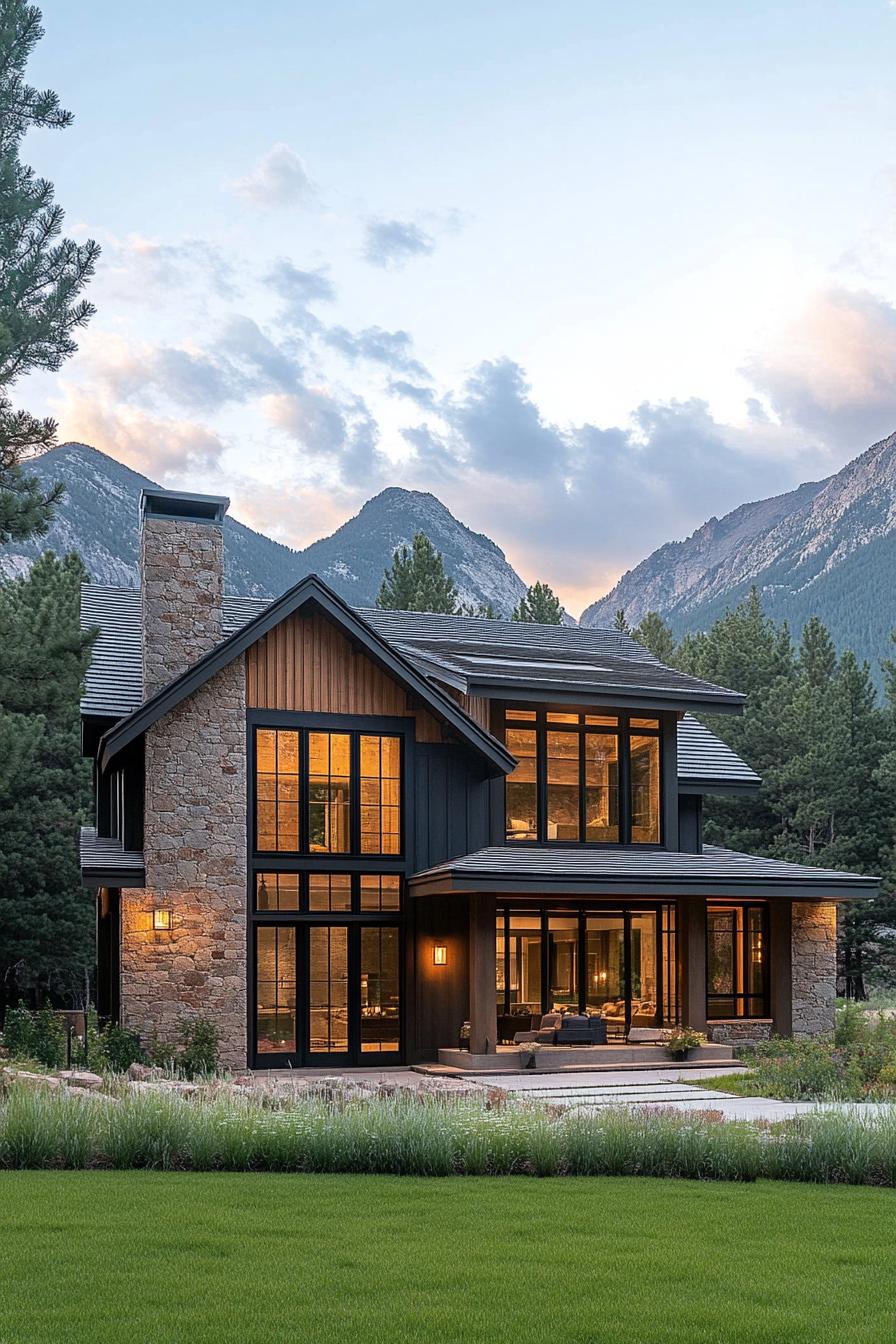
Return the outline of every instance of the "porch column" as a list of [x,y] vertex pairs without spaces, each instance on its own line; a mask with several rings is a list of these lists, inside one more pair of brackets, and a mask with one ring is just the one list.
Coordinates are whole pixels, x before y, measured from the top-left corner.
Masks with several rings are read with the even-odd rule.
[[766,954],[770,957],[769,977],[770,999],[770,1010],[774,1023],[774,1030],[778,1035],[790,1036],[792,1031],[792,956],[791,901],[782,896],[769,901],[769,947]]
[[496,903],[494,897],[475,893],[470,899],[469,934],[469,992],[470,1052],[474,1054],[495,1053],[497,1041],[496,960]]
[[683,1024],[701,1031],[706,1030],[706,995],[707,991],[706,970],[706,900],[701,897],[683,897],[678,900],[678,930],[681,985],[680,998]]

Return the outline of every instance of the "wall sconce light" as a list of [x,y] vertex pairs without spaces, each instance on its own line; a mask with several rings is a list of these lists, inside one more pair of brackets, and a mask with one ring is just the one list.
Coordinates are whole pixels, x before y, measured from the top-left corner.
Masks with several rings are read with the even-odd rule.
[[152,925],[153,931],[162,932],[170,932],[172,928],[172,912],[170,908],[156,907],[152,913]]
[[433,964],[437,966],[443,966],[447,965],[447,945],[435,944],[433,951]]

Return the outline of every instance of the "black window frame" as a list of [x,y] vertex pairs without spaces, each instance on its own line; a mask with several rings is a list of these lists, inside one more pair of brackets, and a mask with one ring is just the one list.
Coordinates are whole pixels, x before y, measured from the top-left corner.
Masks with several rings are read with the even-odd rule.
[[[707,900],[705,913],[706,929],[706,1013],[708,1022],[751,1020],[770,1018],[770,968],[771,962],[769,932],[770,921],[768,902],[758,901],[720,900]],[[712,910],[741,910],[744,931],[740,950],[742,981],[745,987],[749,982],[750,961],[750,941],[748,935],[750,910],[758,910],[761,916],[762,960],[762,994],[758,995],[748,992],[710,993],[710,950],[709,917]],[[733,1003],[735,1012],[720,1016],[713,1016],[710,1010],[712,1005],[718,1003]],[[760,1012],[737,1011],[739,1006],[746,1010],[747,1002],[761,997]],[[736,946],[733,957],[737,957]]]
[[[407,810],[410,745],[413,741],[412,726],[404,719],[259,711],[247,715],[248,741],[247,833],[256,868],[269,859],[268,869],[292,862],[332,866],[335,872],[343,864],[404,864],[407,850]],[[264,730],[298,732],[299,778],[299,848],[294,850],[258,848],[257,765],[257,733]],[[350,739],[350,757],[349,850],[330,853],[310,849],[308,781],[308,737],[310,733],[347,734]],[[362,736],[394,737],[398,739],[400,756],[399,819],[399,847],[395,853],[362,852],[361,847],[361,801],[360,740]]]
[[[504,843],[509,846],[548,845],[560,847],[618,848],[628,847],[640,850],[664,847],[666,838],[664,721],[661,713],[642,710],[618,710],[610,707],[534,706],[530,703],[508,701],[500,706],[502,740],[506,746],[508,729],[530,730],[536,733],[536,823],[537,835],[535,839],[511,839],[507,832],[506,786],[504,812]],[[585,743],[587,734],[613,735],[617,738],[619,839],[615,841],[589,840],[584,838],[586,830],[586,770]],[[579,840],[548,838],[547,733],[556,731],[579,734]],[[632,736],[657,738],[659,745],[659,797],[658,801],[659,839],[655,841],[635,841],[631,839],[632,815],[630,742]],[[618,726],[585,723],[586,716],[617,717]],[[551,714],[577,714],[578,723],[547,722]],[[534,719],[508,722],[507,713],[513,711],[535,715]],[[631,720],[650,719],[657,722],[658,728],[632,727]]]
[[539,923],[540,939],[542,1014],[551,1010],[550,978],[550,919],[555,916],[577,918],[578,974],[578,1013],[587,1013],[587,921],[589,917],[620,916],[623,921],[623,997],[625,1001],[624,1028],[626,1036],[631,1025],[632,1011],[632,917],[647,914],[655,916],[657,945],[656,968],[656,1004],[658,1025],[670,1026],[680,1019],[680,993],[678,971],[677,919],[667,908],[675,902],[613,902],[606,905],[534,902],[523,899],[503,898],[496,903],[496,937],[498,920],[503,921],[504,1003],[497,1003],[498,1015],[512,1016],[510,983],[511,941],[510,917],[530,914]]

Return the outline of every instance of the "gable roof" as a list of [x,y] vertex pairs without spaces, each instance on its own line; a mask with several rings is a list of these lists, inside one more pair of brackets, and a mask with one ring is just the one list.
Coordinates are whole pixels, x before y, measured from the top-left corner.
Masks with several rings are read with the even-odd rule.
[[686,713],[678,723],[677,742],[678,761],[677,766],[680,792],[697,793],[752,793],[760,787],[761,779],[730,747],[690,713]]
[[420,673],[402,653],[393,647],[317,576],[307,576],[230,635],[189,668],[108,730],[101,740],[101,762],[103,767],[156,721],[197,690],[210,679],[287,617],[309,605],[337,624],[380,667],[414,693],[434,715],[483,756],[496,773],[505,774],[515,766],[515,759],[500,742],[483,729],[444,691]]

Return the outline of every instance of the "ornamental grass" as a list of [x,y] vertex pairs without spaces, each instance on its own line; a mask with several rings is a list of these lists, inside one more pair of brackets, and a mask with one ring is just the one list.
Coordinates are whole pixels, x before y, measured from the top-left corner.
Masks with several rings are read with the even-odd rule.
[[149,1093],[85,1097],[12,1085],[0,1102],[0,1168],[358,1173],[421,1176],[646,1176],[747,1182],[762,1179],[896,1186],[896,1119],[889,1115],[813,1114],[777,1124],[722,1122],[718,1112],[681,1112],[631,1109],[565,1110],[536,1103],[444,1098],[406,1093],[383,1097],[312,1095],[273,1107],[269,1099],[222,1094],[196,1097]]

